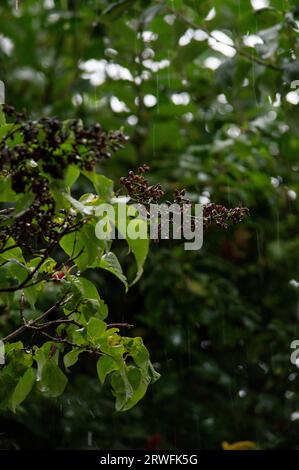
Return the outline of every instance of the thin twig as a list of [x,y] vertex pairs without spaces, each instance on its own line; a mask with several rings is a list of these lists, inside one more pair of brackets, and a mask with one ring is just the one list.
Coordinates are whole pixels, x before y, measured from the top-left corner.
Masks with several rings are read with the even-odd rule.
[[41,334],[42,334],[49,339],[54,342],[61,343],[68,345],[74,348],[82,349],[87,352],[94,354],[100,355],[104,355],[103,354],[99,349],[73,343],[66,339],[65,338],[55,337],[47,333],[42,331]]
[[13,245],[12,245],[8,247],[1,249],[0,252],[1,255],[6,252],[13,249],[17,248],[20,246],[17,244]]
[[[19,290],[24,288],[29,287],[28,282],[34,277],[50,255],[52,251],[56,248],[60,240],[64,235],[72,233],[78,229],[82,225],[83,221],[79,221],[79,222],[68,229],[65,229],[59,236],[57,240],[53,241],[45,251],[45,252],[38,264],[18,286],[2,288],[0,288],[0,292],[15,292]],[[43,280],[37,280],[36,284],[42,281]],[[35,284],[31,283],[30,286]]]
[[62,343],[66,344],[72,347],[82,347],[78,345],[69,341],[69,340],[63,338],[55,337],[43,331],[39,332],[44,336],[50,339],[55,342]]
[[26,323],[26,321],[24,317],[24,292],[21,293],[20,302],[20,315],[21,323],[24,324]]
[[69,319],[58,319],[56,320],[55,320],[40,324],[36,325],[27,324],[27,328],[32,329],[39,330],[43,330],[52,326],[54,326],[62,324],[72,324],[77,326],[80,328],[82,328],[84,326],[75,320]]
[[31,280],[41,267],[49,256],[50,252],[53,250],[56,245],[57,244],[53,242],[48,248],[43,256],[37,265],[28,275],[18,286],[3,288],[0,289],[0,292],[14,292],[21,289],[25,288],[27,283]]
[[59,308],[66,302],[70,299],[68,298],[67,297],[69,292],[66,292],[61,299],[46,311],[39,316],[39,317],[32,321],[24,324],[1,340],[5,343],[12,340],[20,335],[28,329],[28,327],[34,327],[46,317]]
[[134,327],[134,325],[126,323],[112,323],[107,325],[107,329],[116,327],[117,328],[119,327],[120,328],[122,327],[127,328],[129,329]]

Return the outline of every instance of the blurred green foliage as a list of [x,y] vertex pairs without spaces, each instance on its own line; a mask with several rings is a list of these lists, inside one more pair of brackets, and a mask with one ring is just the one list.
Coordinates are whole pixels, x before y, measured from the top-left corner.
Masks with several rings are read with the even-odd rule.
[[[197,448],[219,448],[222,441],[253,440],[262,448],[298,448],[299,377],[296,366],[290,363],[290,343],[298,337],[298,211],[299,95],[297,91],[299,76],[299,13],[296,1],[175,0],[171,1],[23,0],[18,11],[14,10],[13,1],[2,1],[0,8],[0,77],[6,84],[6,101],[20,109],[25,106],[32,117],[55,115],[63,119],[77,117],[92,122],[99,120],[106,129],[124,126],[131,142],[102,169],[113,180],[144,161],[152,167],[152,181],[164,183],[170,192],[175,187],[186,188],[191,200],[248,206],[252,215],[246,223],[224,232],[212,229],[205,234],[204,246],[200,252],[186,252],[180,244],[164,242],[152,247],[142,280],[127,295],[117,294],[118,281],[106,276],[93,279],[99,286],[115,320],[135,323],[134,333],[142,336],[162,377],[139,405],[125,414],[117,414],[108,395],[98,393],[99,385],[92,377],[90,360],[79,366],[64,397],[51,401],[32,397],[19,413],[1,418],[2,446],[58,448]],[[42,425],[46,416],[47,429]]]

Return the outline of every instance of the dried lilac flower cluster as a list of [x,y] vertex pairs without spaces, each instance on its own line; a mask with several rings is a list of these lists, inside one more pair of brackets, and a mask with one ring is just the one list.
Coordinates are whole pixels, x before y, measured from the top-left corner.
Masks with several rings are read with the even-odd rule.
[[[10,175],[12,180],[12,187],[15,192],[20,193],[31,190],[38,195],[40,191],[44,191],[46,182],[52,178],[61,180],[64,176],[64,171],[69,164],[76,164],[80,170],[92,171],[98,162],[106,158],[110,158],[113,152],[122,147],[127,139],[121,131],[105,133],[99,123],[89,127],[84,127],[80,121],[74,121],[62,122],[54,118],[43,118],[37,121],[25,121],[21,113],[15,113],[14,108],[5,106],[6,115],[14,119],[14,125],[0,143],[0,172]],[[36,178],[41,183],[36,186]]]
[[55,220],[55,200],[51,191],[51,185],[58,180],[63,181],[66,168],[70,165],[76,165],[81,171],[91,171],[95,169],[97,163],[106,158],[110,158],[113,152],[122,147],[126,141],[124,134],[120,131],[105,133],[99,123],[89,127],[84,127],[80,121],[74,121],[62,122],[54,118],[44,118],[37,121],[26,121],[23,113],[16,113],[13,107],[4,106],[4,111],[8,120],[12,121],[9,131],[0,142],[0,175],[7,177],[13,191],[18,194],[33,194],[33,200],[23,213],[11,220],[10,212],[14,217],[14,213],[7,208],[0,212],[0,222],[8,222],[2,224],[0,236],[0,247],[11,235],[19,245],[26,245],[32,237],[39,243],[45,240],[52,241],[56,239],[59,233],[73,223],[72,217],[63,211]]
[[[120,182],[132,200],[148,208],[150,204],[159,203],[161,199],[165,194],[160,184],[150,185],[144,174],[150,170],[149,165],[144,165],[137,168],[137,173],[130,171],[127,177],[121,177]],[[222,205],[210,203],[203,206],[203,228],[206,229],[211,225],[215,225],[223,229],[227,229],[230,223],[235,224],[241,222],[245,217],[249,215],[249,208],[237,207],[229,209]],[[181,206],[181,210],[183,211],[185,207],[191,204],[190,200],[185,198],[185,190],[180,190],[176,189],[174,193],[173,198],[173,202]],[[192,220],[193,230],[197,222],[195,218]]]
[[241,222],[245,217],[249,215],[249,209],[245,207],[237,207],[229,209],[222,205],[212,203],[208,203],[203,207],[204,227],[206,230],[210,225],[215,225],[223,229],[227,229],[230,222],[234,224]]
[[148,165],[144,164],[137,169],[137,173],[130,171],[127,177],[122,177],[119,182],[125,187],[128,194],[133,200],[142,205],[147,206],[150,204],[158,203],[160,199],[164,196],[164,192],[162,189],[160,184],[150,185],[148,181],[143,175],[151,169]]

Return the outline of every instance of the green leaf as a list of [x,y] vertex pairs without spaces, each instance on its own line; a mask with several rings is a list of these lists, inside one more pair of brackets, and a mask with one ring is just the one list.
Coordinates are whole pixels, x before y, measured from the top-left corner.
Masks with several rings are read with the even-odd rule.
[[17,127],[15,123],[8,123],[10,124],[5,124],[1,125],[0,123],[0,140],[1,140],[6,137],[8,133],[13,129],[11,128]]
[[161,376],[154,368],[150,360],[149,363],[149,373],[151,377],[151,383],[155,383]]
[[32,307],[34,307],[43,288],[45,284],[44,282],[41,282],[36,285],[37,286],[32,286],[24,289],[24,293],[25,299],[29,302]]
[[141,368],[148,367],[149,357],[149,353],[146,347],[144,346],[142,338],[138,337],[134,337],[136,338],[124,338],[124,345],[134,360],[135,364],[139,367]]
[[113,389],[113,393],[116,398],[116,411],[126,411],[130,409],[136,405],[144,396],[151,381],[151,376],[146,372],[141,369],[134,366],[125,366],[125,376],[124,373],[113,372],[111,382]]
[[67,168],[65,176],[65,181],[67,186],[70,187],[74,184],[80,175],[80,170],[75,165],[71,165],[67,167]]
[[33,368],[29,368],[20,379],[15,389],[11,398],[11,407],[14,412],[15,412],[16,408],[24,401],[30,392],[32,388],[35,381],[36,376],[36,372]]
[[117,362],[111,357],[107,355],[102,355],[99,359],[97,363],[97,371],[99,379],[102,384],[104,383],[107,376],[109,374],[114,371],[119,370],[119,366]]
[[128,378],[128,368],[124,363],[120,363],[120,371],[114,371],[111,376],[111,383],[113,391],[113,395],[116,397],[116,402],[115,406],[117,411],[125,410],[124,409],[129,401],[133,396],[134,392],[131,384]]
[[[144,345],[142,339],[138,337],[134,338],[121,338],[116,334],[107,337],[106,343],[101,342],[101,350],[113,357],[119,367],[118,371],[114,371],[111,377],[111,383],[116,400],[116,409],[119,411],[124,411],[133,407],[145,394],[149,384],[155,382],[160,376],[154,369],[149,359],[149,355],[148,351]],[[132,357],[136,366],[132,365],[126,365],[124,361],[124,356],[128,357],[127,353]]]
[[84,315],[85,319],[88,320],[92,317],[97,317],[103,320],[108,316],[108,308],[104,301],[102,299],[98,300],[92,299],[87,299],[84,303],[80,309]]
[[16,259],[11,258],[10,260],[5,266],[9,274],[16,278],[19,282],[20,283],[24,281],[27,277],[29,273],[29,269],[22,263]]
[[64,355],[64,364],[66,368],[70,367],[77,363],[79,355],[84,351],[81,349],[73,349]]
[[21,378],[32,365],[32,355],[25,352],[23,344],[20,341],[16,343],[5,343],[5,356],[6,364],[0,371],[0,409],[12,408],[11,401],[14,392]]
[[[13,258],[17,260],[22,263],[25,263],[21,248],[17,247],[13,248],[4,252],[0,253],[2,259],[9,260]],[[15,245],[16,244],[14,240],[10,237],[4,246],[4,249],[6,249]]]
[[124,274],[123,273],[121,266],[116,256],[113,252],[109,252],[102,257],[100,262],[99,267],[108,271],[115,275],[118,279],[120,279],[125,286],[126,292],[128,289],[128,283],[126,278]]
[[[131,252],[133,253],[136,262],[137,268],[137,272],[135,278],[130,285],[131,286],[137,282],[140,278],[143,272],[143,267],[148,254],[149,248],[149,238],[133,238],[129,235],[137,229],[138,233],[143,234],[148,234],[147,224],[146,220],[138,216],[138,211],[137,212],[134,210],[134,206],[126,206],[125,208],[119,203],[114,206],[116,213],[117,228],[123,237],[125,237]],[[135,211],[138,217],[133,219],[129,216],[130,212],[135,215]],[[128,226],[131,226],[128,234]]]
[[[55,267],[57,263],[53,258],[49,257],[48,257],[42,264],[39,269],[39,272],[48,273],[53,273]],[[30,268],[35,268],[40,262],[42,258],[40,257],[35,257],[37,258],[32,258],[31,260],[27,262],[27,266]]]
[[100,300],[100,297],[98,291],[96,287],[92,282],[87,279],[83,277],[80,277],[79,280],[82,292],[87,299],[91,299]]
[[93,267],[94,263],[98,262],[103,254],[103,244],[96,238],[95,231],[93,224],[85,224],[80,231],[74,232],[70,234],[65,235],[60,241],[60,245],[63,249],[71,258],[75,258],[75,262],[81,272],[89,267]]
[[142,374],[141,370],[133,366],[128,366],[128,379],[130,383],[133,390],[133,394],[131,398],[126,402],[121,411],[126,411],[130,409],[138,403],[144,396],[149,385],[150,381],[149,377]]
[[[137,272],[134,280],[130,284],[131,286],[137,282],[140,278],[143,272],[143,267],[147,257],[149,249],[149,239],[131,239],[127,236],[127,242],[135,258],[137,267]],[[146,224],[145,220],[138,223],[142,223]]]
[[12,190],[11,185],[11,178],[9,177],[2,177],[1,175],[0,182],[0,202],[14,202],[20,199],[20,195],[17,194]]
[[0,124],[1,128],[3,125],[4,127],[6,123],[5,114],[3,110],[3,104],[0,104]]
[[18,200],[13,213],[12,214],[13,217],[17,218],[21,216],[31,207],[33,202],[34,202],[35,196],[32,194],[29,193],[25,195],[20,199]]
[[105,332],[100,339],[99,343],[101,351],[119,361],[123,362],[123,355],[126,351],[126,348],[124,347],[122,338],[116,333],[119,330],[115,328],[109,328]]
[[97,194],[105,201],[109,201],[113,195],[113,181],[105,176],[103,175],[98,174],[95,172],[85,172],[84,175],[92,182]]
[[55,180],[51,181],[50,186],[51,193],[55,201],[55,206],[57,211],[64,210],[69,210],[71,205],[69,201],[66,197],[66,185],[64,180]]
[[97,344],[99,340],[103,335],[107,328],[107,326],[105,322],[97,318],[93,317],[89,320],[87,327],[87,336],[89,340],[93,345],[97,345]]
[[4,410],[11,406],[11,397],[13,393],[17,383],[17,380],[13,373],[6,367],[2,370],[0,370],[0,410]]
[[52,398],[60,396],[64,391],[68,381],[66,376],[61,370],[53,358],[49,359],[47,358],[42,368],[41,378],[39,384],[39,389],[42,393],[48,397],[52,397]]
[[69,312],[76,308],[82,313],[87,321],[92,317],[96,317],[102,320],[106,318],[108,314],[108,309],[104,301],[100,297],[96,287],[91,281],[82,277],[68,275],[67,280],[64,281],[63,292],[71,290],[72,298],[65,304],[65,310]]

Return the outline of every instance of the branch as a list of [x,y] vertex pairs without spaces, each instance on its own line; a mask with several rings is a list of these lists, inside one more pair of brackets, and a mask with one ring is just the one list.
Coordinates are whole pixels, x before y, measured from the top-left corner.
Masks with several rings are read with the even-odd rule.
[[17,244],[13,245],[12,245],[8,247],[1,249],[0,254],[2,254],[8,251],[19,247],[19,245]]
[[70,346],[74,348],[82,349],[87,352],[94,354],[103,355],[103,354],[99,349],[73,343],[66,339],[65,338],[55,337],[47,333],[42,331],[41,334],[42,334],[49,339],[54,342],[62,343]]
[[54,342],[57,342],[66,344],[72,347],[76,347],[80,348],[81,346],[83,349],[83,346],[78,345],[69,341],[69,340],[63,338],[55,337],[43,331],[41,331],[41,334],[49,339]]
[[28,275],[25,280],[21,282],[18,286],[12,287],[0,288],[0,292],[15,292],[18,290],[25,288],[27,283],[31,280],[38,271],[49,256],[51,251],[55,248],[56,244],[56,242],[52,242],[48,248],[45,252],[43,257],[41,259],[37,265]]
[[21,289],[32,286],[41,282],[45,279],[36,280],[37,281],[28,285],[28,283],[35,275],[50,255],[50,254],[57,246],[60,240],[64,235],[72,233],[78,229],[85,221],[79,221],[78,223],[68,229],[66,229],[58,236],[57,240],[53,241],[45,251],[43,256],[40,261],[37,265],[28,275],[25,280],[21,282],[18,286],[10,287],[0,288],[0,292],[15,292]]
[[20,302],[20,318],[22,323],[25,324],[26,321],[24,317],[24,292],[21,293]]
[[29,323],[30,324],[27,323],[26,327],[30,329],[39,330],[43,330],[52,326],[56,326],[62,324],[73,324],[81,328],[84,326],[75,320],[69,319],[58,319],[56,320],[50,321],[45,323],[39,324],[36,326]]
[[58,301],[51,307],[37,318],[34,320],[30,322],[26,322],[21,326],[16,330],[5,337],[1,339],[5,343],[10,341],[17,337],[27,330],[29,328],[35,327],[36,325],[53,312],[55,311],[68,301],[69,301],[69,298],[67,298],[69,292],[66,292],[60,300]]

